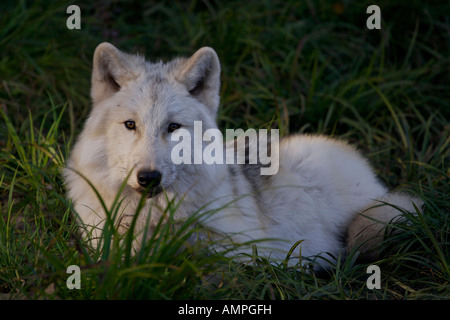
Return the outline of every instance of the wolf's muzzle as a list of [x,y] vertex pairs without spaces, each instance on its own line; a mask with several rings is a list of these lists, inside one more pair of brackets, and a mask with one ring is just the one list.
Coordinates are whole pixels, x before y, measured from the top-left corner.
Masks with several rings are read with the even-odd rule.
[[149,198],[157,194],[162,191],[162,188],[160,184],[161,180],[162,177],[160,172],[155,170],[152,171],[142,170],[137,173],[137,180],[140,187],[135,189],[138,193],[143,193],[147,191],[149,192],[147,196]]

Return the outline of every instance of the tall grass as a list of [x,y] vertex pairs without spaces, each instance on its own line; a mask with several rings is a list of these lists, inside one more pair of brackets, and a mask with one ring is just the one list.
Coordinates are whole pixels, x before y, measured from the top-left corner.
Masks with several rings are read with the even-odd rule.
[[[437,1],[380,1],[383,29],[370,31],[365,28],[367,1],[322,1],[247,1],[244,9],[239,1],[193,1],[189,3],[166,1],[121,1],[79,2],[82,12],[82,30],[67,30],[65,10],[69,4],[63,1],[5,2],[1,3],[0,34],[0,119],[0,298],[127,299],[401,299],[448,299],[450,295],[449,249],[450,119],[448,82],[450,68],[447,5]],[[322,133],[344,138],[357,145],[374,165],[380,178],[391,188],[397,187],[410,190],[425,201],[424,212],[415,214],[405,213],[403,220],[393,226],[380,248],[383,253],[378,260],[366,263],[358,260],[358,251],[334,259],[330,271],[308,272],[304,264],[290,265],[258,256],[256,245],[251,264],[240,263],[225,254],[213,252],[207,242],[192,244],[187,240],[199,230],[194,218],[180,224],[172,219],[177,203],[167,208],[166,222],[159,225],[161,237],[151,238],[135,255],[127,234],[121,240],[112,228],[104,232],[102,246],[94,250],[80,238],[71,203],[66,199],[60,171],[90,109],[89,86],[92,52],[101,41],[110,41],[123,50],[145,53],[148,59],[168,59],[180,55],[188,56],[201,46],[215,47],[222,62],[222,100],[218,118],[220,128],[279,128],[282,135],[301,133]],[[381,267],[382,290],[368,290],[366,268],[371,263]],[[81,266],[81,290],[69,290],[66,285],[68,265]],[[299,255],[301,247],[293,245],[293,255]]]

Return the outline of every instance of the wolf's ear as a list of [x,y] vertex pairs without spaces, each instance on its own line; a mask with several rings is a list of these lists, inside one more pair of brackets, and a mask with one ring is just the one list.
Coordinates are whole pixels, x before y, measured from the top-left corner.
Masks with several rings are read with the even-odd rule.
[[178,81],[184,84],[189,93],[211,109],[214,113],[217,112],[219,101],[220,77],[220,63],[216,53],[212,48],[204,47],[195,52],[183,65],[180,73],[178,77]]
[[110,43],[105,42],[98,45],[94,52],[93,63],[92,79],[91,96],[94,102],[94,104],[103,100],[104,99],[109,97],[120,90],[121,86],[127,82],[133,76],[130,70],[132,68],[129,66],[130,60],[129,55],[120,51]]

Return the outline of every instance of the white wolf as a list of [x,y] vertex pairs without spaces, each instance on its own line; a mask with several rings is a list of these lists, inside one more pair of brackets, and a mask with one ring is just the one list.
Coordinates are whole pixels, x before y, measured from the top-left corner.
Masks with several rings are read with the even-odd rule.
[[[79,172],[90,181],[102,197],[107,207],[111,206],[122,184],[124,201],[117,222],[118,229],[125,230],[130,223],[143,192],[150,190],[145,206],[137,220],[136,230],[141,232],[149,218],[150,233],[159,221],[163,210],[171,199],[183,200],[175,212],[178,218],[188,217],[197,211],[220,209],[201,223],[216,234],[229,236],[236,243],[260,239],[270,239],[263,254],[282,259],[293,244],[302,239],[301,254],[307,256],[329,253],[335,256],[362,243],[361,250],[367,250],[383,236],[385,224],[401,213],[392,206],[378,206],[381,200],[414,213],[413,199],[418,207],[421,201],[399,193],[390,193],[377,179],[367,160],[353,147],[344,142],[322,136],[296,135],[278,141],[273,139],[268,143],[270,151],[279,157],[279,171],[273,175],[260,175],[261,164],[173,164],[171,152],[177,142],[170,138],[178,129],[183,128],[194,134],[194,121],[201,121],[203,131],[218,127],[215,120],[219,104],[220,64],[216,52],[208,47],[201,48],[190,59],[178,58],[169,62],[149,63],[141,56],[124,53],[109,43],[101,43],[94,52],[91,94],[94,106],[68,161],[64,174],[68,195],[72,200],[80,221],[94,238],[98,237],[104,225],[106,215],[96,194]],[[223,148],[234,148],[232,141]],[[247,151],[255,147],[247,143]]]

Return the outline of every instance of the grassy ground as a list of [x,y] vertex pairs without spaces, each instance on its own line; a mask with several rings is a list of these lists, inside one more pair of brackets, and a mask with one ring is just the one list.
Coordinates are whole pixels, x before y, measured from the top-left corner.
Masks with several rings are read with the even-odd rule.
[[[250,1],[239,1],[194,1],[190,3],[167,1],[122,1],[76,2],[81,8],[81,30],[67,30],[66,25],[68,3],[61,1],[11,1],[0,4],[0,166],[0,298],[100,299],[104,298],[313,299],[450,299],[450,196],[449,140],[450,96],[449,1],[378,1],[382,14],[382,30],[368,30],[366,9],[373,1]],[[161,226],[161,237],[150,241],[138,256],[129,257],[129,246],[113,243],[101,252],[89,253],[77,235],[71,208],[65,199],[60,170],[90,108],[89,96],[91,59],[95,45],[108,40],[123,50],[145,53],[148,59],[167,59],[179,55],[189,55],[203,45],[215,47],[222,62],[222,100],[218,121],[221,128],[279,128],[282,135],[297,133],[322,133],[345,138],[358,146],[374,165],[381,179],[390,187],[401,187],[412,191],[426,202],[423,214],[406,216],[403,222],[391,228],[403,232],[391,234],[382,245],[385,254],[373,263],[381,268],[381,290],[369,290],[366,285],[368,264],[356,262],[356,252],[346,259],[340,257],[329,272],[315,273],[274,263],[254,254],[254,265],[242,265],[220,255],[209,253],[206,246],[184,247],[184,240],[193,232],[189,228],[173,229],[171,223]],[[81,290],[67,290],[68,265],[81,266]]]

